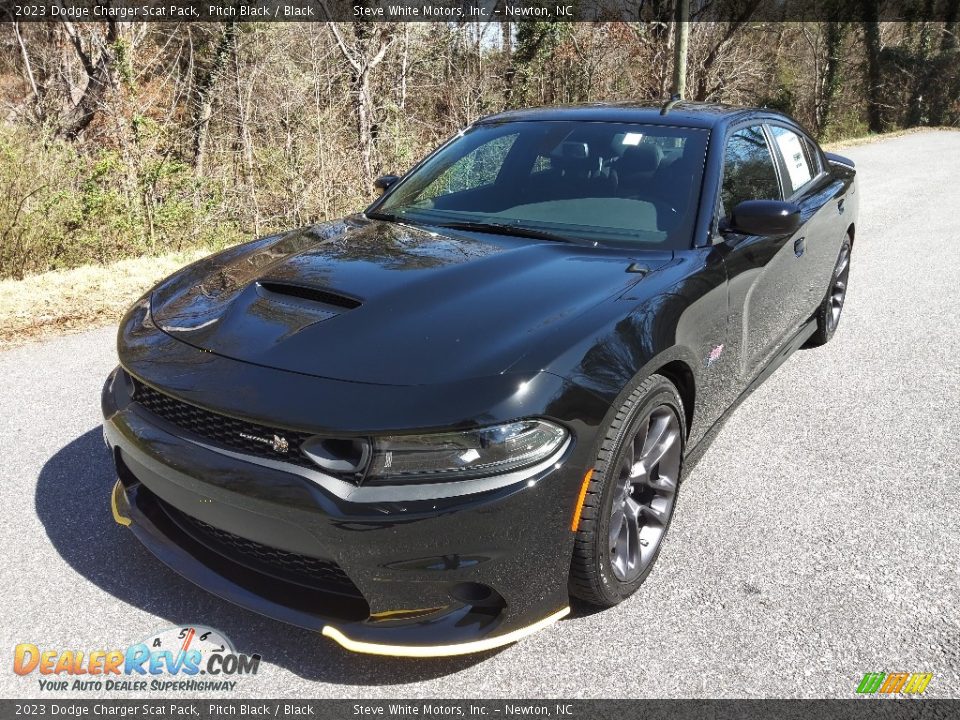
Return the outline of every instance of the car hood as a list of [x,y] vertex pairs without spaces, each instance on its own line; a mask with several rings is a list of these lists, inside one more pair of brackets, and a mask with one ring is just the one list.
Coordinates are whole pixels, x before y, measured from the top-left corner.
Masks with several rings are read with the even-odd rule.
[[157,286],[150,299],[154,320],[167,334],[201,349],[244,362],[332,379],[395,385],[431,384],[501,374],[546,335],[560,331],[567,322],[603,304],[613,302],[644,276],[627,270],[638,259],[649,271],[663,265],[673,256],[669,251],[632,255],[608,249],[452,231],[444,233],[356,216],[241,245],[188,266]]

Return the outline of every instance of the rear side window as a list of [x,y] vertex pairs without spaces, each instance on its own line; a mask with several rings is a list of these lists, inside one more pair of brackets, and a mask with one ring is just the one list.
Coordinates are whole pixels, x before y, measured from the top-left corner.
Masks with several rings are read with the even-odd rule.
[[819,165],[815,154],[808,140],[800,135],[786,128],[779,126],[770,126],[771,132],[787,171],[786,184],[787,197],[792,195],[812,180],[819,172]]
[[721,192],[722,213],[727,216],[737,204],[746,200],[762,199],[781,200],[782,196],[774,162],[761,125],[740,129],[729,138],[725,151],[723,180]]

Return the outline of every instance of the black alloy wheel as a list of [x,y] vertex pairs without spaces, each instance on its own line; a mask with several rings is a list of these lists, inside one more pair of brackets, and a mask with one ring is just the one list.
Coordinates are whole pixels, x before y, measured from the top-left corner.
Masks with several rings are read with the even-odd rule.
[[571,594],[594,605],[612,606],[629,597],[649,574],[658,556],[674,511],[681,474],[685,433],[682,404],[676,389],[665,377],[654,375],[638,385],[619,409],[604,438],[586,494],[575,545],[570,584]]

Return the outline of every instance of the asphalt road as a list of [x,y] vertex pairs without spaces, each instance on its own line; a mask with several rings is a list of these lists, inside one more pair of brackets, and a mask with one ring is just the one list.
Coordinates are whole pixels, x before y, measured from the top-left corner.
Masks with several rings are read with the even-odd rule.
[[21,678],[10,670],[16,643],[79,649],[125,647],[173,624],[201,623],[222,629],[242,651],[264,656],[260,674],[239,684],[237,697],[686,697],[703,696],[850,697],[864,672],[933,672],[928,697],[960,696],[960,246],[960,132],[930,132],[848,149],[860,169],[862,200],[847,305],[839,333],[825,349],[799,352],[739,409],[682,488],[678,514],[657,568],[637,596],[615,609],[593,614],[579,613],[514,646],[483,656],[435,661],[412,661],[350,655],[330,642],[231,606],[182,580],[157,562],[111,519],[106,497],[114,479],[101,438],[98,398],[102,380],[115,363],[112,328],[70,336],[0,354],[0,533],[4,555],[0,570],[0,696],[38,696],[37,675]]

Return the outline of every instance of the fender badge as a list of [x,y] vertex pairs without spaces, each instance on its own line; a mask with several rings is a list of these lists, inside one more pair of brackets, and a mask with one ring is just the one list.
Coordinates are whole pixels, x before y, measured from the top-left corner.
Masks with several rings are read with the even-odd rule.
[[719,359],[723,352],[724,348],[724,343],[714,347],[709,354],[706,360],[706,366],[711,367]]

